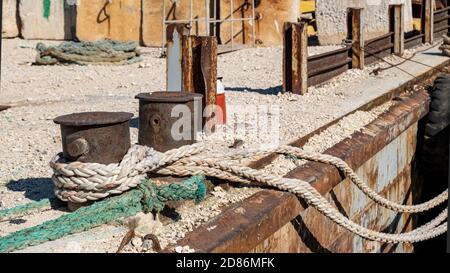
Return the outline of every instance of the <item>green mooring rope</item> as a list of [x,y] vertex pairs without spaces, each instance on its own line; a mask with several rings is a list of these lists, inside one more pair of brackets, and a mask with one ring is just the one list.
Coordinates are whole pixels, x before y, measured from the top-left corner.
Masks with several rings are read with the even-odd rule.
[[82,41],[78,42],[72,41],[65,41],[56,46],[47,46],[43,43],[39,42],[36,46],[37,55],[35,64],[42,65],[68,64],[89,65],[124,65],[136,63],[142,61],[141,53],[136,42],[132,41],[124,42],[107,39],[91,42],[89,41]]
[[39,201],[26,204],[3,210],[0,211],[0,222],[4,221],[8,221],[17,218],[34,213],[52,209],[52,204],[56,203],[60,201],[55,198],[50,198],[52,199],[43,199]]
[[117,220],[135,215],[140,212],[161,211],[164,207],[164,203],[168,201],[194,200],[197,202],[203,200],[206,194],[206,187],[203,176],[195,176],[180,183],[176,183],[160,186],[151,181],[146,180],[142,182],[138,189],[132,190],[121,195],[109,198],[95,203],[90,206],[81,208],[74,212],[29,228],[23,229],[0,238],[0,253],[23,249],[27,247],[41,244],[45,242],[55,240],[71,234],[82,232],[99,226],[105,224],[111,223]]

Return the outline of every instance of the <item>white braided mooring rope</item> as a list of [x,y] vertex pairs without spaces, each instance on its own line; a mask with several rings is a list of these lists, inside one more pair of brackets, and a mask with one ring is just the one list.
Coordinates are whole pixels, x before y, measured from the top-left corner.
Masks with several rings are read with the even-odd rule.
[[145,178],[147,173],[182,176],[201,174],[239,183],[259,183],[267,185],[296,194],[324,215],[342,227],[364,238],[375,241],[390,243],[418,242],[436,237],[446,232],[447,228],[447,210],[445,210],[434,219],[426,224],[409,232],[392,234],[370,230],[352,221],[342,214],[335,208],[313,187],[307,182],[297,179],[290,179],[267,174],[262,171],[237,164],[233,160],[250,157],[265,155],[272,153],[290,154],[302,159],[330,164],[338,168],[360,189],[372,200],[383,207],[399,212],[417,213],[429,210],[446,201],[448,197],[447,190],[431,200],[422,204],[412,205],[404,205],[395,203],[383,197],[366,185],[348,165],[345,161],[329,155],[305,152],[301,149],[290,146],[283,146],[274,149],[241,151],[233,153],[220,154],[205,158],[196,157],[204,148],[200,143],[186,146],[163,153],[158,152],[149,147],[134,145],[124,157],[120,164],[112,164],[106,165],[94,163],[65,162],[60,154],[54,157],[50,164],[54,172],[52,179],[55,185],[55,194],[60,200],[81,203],[102,199],[110,195],[119,194],[137,186]]

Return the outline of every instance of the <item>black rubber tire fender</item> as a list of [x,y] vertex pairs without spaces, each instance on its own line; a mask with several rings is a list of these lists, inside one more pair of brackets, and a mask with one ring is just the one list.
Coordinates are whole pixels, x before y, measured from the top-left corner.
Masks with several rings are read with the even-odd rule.
[[425,137],[431,137],[436,135],[448,126],[450,122],[450,74],[442,74],[435,80],[434,85],[430,93],[431,102],[430,105],[430,110],[428,118],[428,122],[425,128]]

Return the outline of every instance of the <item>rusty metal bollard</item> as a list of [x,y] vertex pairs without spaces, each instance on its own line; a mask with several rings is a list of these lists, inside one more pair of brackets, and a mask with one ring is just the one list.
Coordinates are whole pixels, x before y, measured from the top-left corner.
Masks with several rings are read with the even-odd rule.
[[[196,134],[201,130],[202,124],[202,100],[203,96],[201,94],[182,92],[156,92],[152,93],[141,93],[135,97],[140,100],[139,109],[139,134],[138,141],[140,145],[145,145],[153,148],[158,151],[163,152],[186,145],[192,144],[196,142]],[[188,134],[183,137],[172,135],[173,127],[179,122],[181,118],[186,118],[187,123],[191,128],[184,128]],[[176,106],[188,106],[183,108],[189,111],[187,116],[180,117],[176,114],[173,118],[172,112]],[[175,133],[179,132],[175,129]]]
[[[63,151],[64,157],[71,161],[85,162],[106,164],[115,163],[119,163],[130,148],[130,137],[129,122],[134,114],[123,112],[86,112],[84,113],[77,113],[61,116],[54,119],[55,123],[60,125],[61,129]],[[68,201],[69,210],[74,211],[81,207],[93,203],[77,204]]]
[[[182,36],[181,55],[182,75],[182,89],[179,91],[199,93],[203,95],[203,111],[207,107],[213,107],[216,105],[217,87],[217,66],[218,44],[216,37],[208,36]],[[218,124],[214,116],[206,115],[203,119],[203,124],[210,123],[214,125]],[[212,126],[212,131],[215,131],[215,126]]]
[[55,123],[61,126],[63,153],[66,158],[71,161],[89,162],[102,164],[119,163],[130,147],[130,139],[129,122],[133,114],[124,112],[86,112],[84,113],[77,113],[61,116],[54,119]]

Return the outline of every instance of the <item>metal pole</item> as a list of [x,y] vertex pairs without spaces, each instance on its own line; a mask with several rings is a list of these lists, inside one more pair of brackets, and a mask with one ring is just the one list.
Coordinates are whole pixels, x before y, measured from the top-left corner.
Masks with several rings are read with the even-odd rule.
[[190,23],[189,31],[189,35],[192,35],[191,29],[192,30],[193,14],[193,4],[192,0],[190,0],[190,4],[189,19],[189,25]]
[[233,0],[230,0],[230,16],[231,22],[230,20],[231,28],[231,48],[233,51],[234,41],[234,21],[233,23],[234,15],[234,11]]
[[252,40],[253,46],[254,48],[256,43],[255,28],[255,0],[252,0]]
[[[214,22],[217,18],[217,0],[213,0],[213,10],[214,8],[213,14],[213,16]],[[216,27],[217,27],[215,21],[213,24],[213,36],[217,37],[216,36],[217,34]]]
[[210,36],[210,31],[209,22],[210,18],[208,17],[210,17],[209,6],[209,0],[205,0],[205,28],[206,36]]
[[165,25],[166,22],[165,21],[166,14],[165,5],[165,0],[163,0],[162,3],[163,3],[162,12],[162,40],[161,53],[164,54],[165,40],[166,40]]

